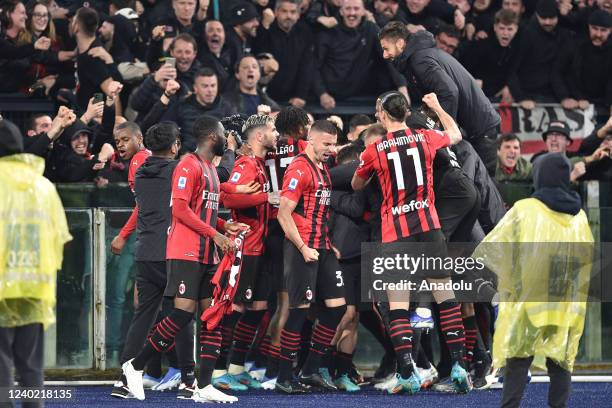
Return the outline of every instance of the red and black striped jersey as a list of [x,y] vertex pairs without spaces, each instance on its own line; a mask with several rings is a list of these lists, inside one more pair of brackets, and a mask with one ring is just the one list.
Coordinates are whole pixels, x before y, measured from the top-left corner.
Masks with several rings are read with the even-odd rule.
[[383,202],[381,207],[382,237],[383,242],[392,242],[401,238],[441,228],[435,207],[432,164],[438,149],[448,146],[451,142],[445,132],[421,129],[416,130],[406,129],[387,134],[377,143],[369,145],[361,155],[361,161],[356,173],[360,178],[367,179],[376,171],[383,195]]
[[270,184],[266,170],[264,159],[250,156],[241,156],[235,163],[230,176],[229,183],[237,185],[244,185],[255,181],[260,184],[261,188],[260,192],[252,194],[224,193],[222,195],[224,204],[226,208],[231,209],[232,220],[244,223],[250,226],[250,229],[246,235],[244,247],[244,255],[262,255],[264,251],[264,239],[267,234],[268,224],[270,213],[270,206],[268,202],[268,192],[270,188]]
[[[203,222],[214,230],[217,226],[220,191],[220,184],[216,169],[211,163],[200,159],[196,154],[186,154],[178,164],[173,174],[172,185],[172,200],[181,199],[186,201],[189,207]],[[219,260],[213,239],[199,234],[193,226],[183,224],[173,213],[171,226],[168,235],[166,258],[199,262],[205,264],[217,264]]]
[[308,247],[316,249],[331,249],[328,233],[328,224],[331,195],[331,180],[327,164],[323,164],[319,167],[309,159],[306,154],[299,154],[292,162],[287,169],[283,181],[283,186],[281,195],[297,203],[292,216],[303,241]]
[[[268,152],[265,162],[266,168],[270,182],[271,191],[280,193],[283,183],[283,177],[288,166],[297,155],[303,152],[307,143],[304,139],[286,138],[281,138],[277,143],[277,147],[275,151]],[[274,205],[272,208],[271,218],[275,219],[277,216],[278,208]]]

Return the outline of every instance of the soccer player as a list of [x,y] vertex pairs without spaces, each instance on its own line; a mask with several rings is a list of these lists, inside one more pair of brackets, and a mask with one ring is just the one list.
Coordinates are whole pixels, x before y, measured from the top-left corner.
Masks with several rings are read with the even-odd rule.
[[[289,310],[287,293],[283,275],[283,243],[285,236],[277,218],[278,206],[272,206],[265,243],[264,268],[272,281],[270,286],[272,291],[277,294],[276,310],[270,321],[269,336],[264,337],[260,349],[265,348],[268,353],[268,362],[262,384],[265,388],[273,387],[278,373],[278,367],[280,352],[280,335],[288,316]],[[271,151],[267,154],[265,162],[272,192],[279,193],[282,187],[284,174],[291,161],[305,149],[307,143],[305,139],[311,122],[306,111],[300,108],[289,106],[281,109],[275,120],[275,126],[280,135],[275,151]]]
[[[136,286],[138,293],[138,302],[126,338],[121,358],[122,363],[135,356],[141,348],[154,322],[163,299],[163,294],[166,284],[166,265],[165,254],[167,229],[171,219],[171,210],[167,203],[170,202],[172,174],[177,163],[175,157],[178,152],[179,129],[172,123],[162,123],[151,128],[147,133],[147,145],[152,149],[152,158],[139,163],[138,167],[144,166],[144,171],[137,172],[139,177],[131,183],[138,204],[135,208],[139,217],[135,255],[137,269]],[[120,398],[128,398],[130,394],[124,379],[114,385],[111,395]],[[137,166],[130,166],[130,174],[132,174],[132,168]],[[148,152],[143,149],[139,152]]]
[[[260,192],[252,194],[223,194],[222,199],[226,208],[231,209],[231,218],[251,226],[245,237],[240,277],[234,300],[234,310],[242,314],[237,321],[230,324],[234,328],[233,341],[230,354],[228,373],[235,380],[251,388],[259,389],[262,385],[250,376],[244,368],[247,351],[254,339],[258,327],[268,307],[267,301],[271,282],[263,268],[264,240],[267,234],[268,224],[271,209],[270,204],[279,204],[278,193],[270,193],[270,183],[265,168],[265,158],[267,153],[275,150],[278,137],[273,118],[266,115],[251,115],[244,125],[243,130],[246,142],[250,149],[252,155],[243,155],[236,162],[230,177],[230,183],[238,185],[249,185],[255,181],[260,187]],[[218,387],[222,378],[214,378],[213,383]],[[227,381],[228,387],[232,381]],[[230,318],[233,314],[225,318]]]
[[[303,384],[330,390],[337,390],[333,383],[319,374],[321,359],[329,350],[338,325],[346,310],[343,276],[330,243],[327,229],[331,194],[331,180],[326,162],[332,154],[337,142],[337,129],[330,121],[318,120],[311,126],[305,151],[294,159],[284,175],[278,219],[286,237],[284,244],[284,271],[289,299],[289,315],[281,334],[281,348],[278,378],[276,384],[277,392],[290,394],[307,392]],[[300,346],[301,337],[300,333],[312,302],[319,300],[321,304],[316,325],[313,330],[310,350],[298,382],[292,379],[292,367]]]
[[[175,338],[179,331],[191,323],[198,304],[205,310],[209,304],[212,291],[210,280],[219,260],[215,244],[224,252],[235,250],[235,244],[216,229],[234,233],[249,226],[239,223],[226,222],[218,217],[220,185],[216,170],[211,162],[216,155],[222,155],[226,141],[223,126],[214,118],[203,114],[194,124],[194,135],[197,139],[197,151],[184,156],[175,169],[172,181],[172,222],[168,234],[166,254],[168,275],[165,296],[174,298],[174,308],[170,314],[158,323],[140,353],[133,359],[127,361],[122,367],[129,389],[136,398],[141,400],[145,398],[142,381],[142,370],[148,359],[156,353],[161,353],[173,346]],[[200,336],[200,372],[198,386],[192,397],[196,402],[236,402],[237,398],[223,394],[210,384],[212,371],[219,352],[221,337],[219,330],[209,332],[203,324]]]
[[[352,180],[353,189],[359,190],[365,187],[372,174],[376,173],[383,192],[383,202],[381,209],[383,243],[400,242],[431,243],[437,256],[445,256],[446,246],[435,207],[432,165],[437,150],[461,141],[461,134],[456,123],[441,107],[434,93],[423,96],[423,102],[437,114],[445,132],[420,129],[416,131],[408,128],[405,123],[409,108],[408,100],[399,92],[390,92],[382,96],[377,102],[377,117],[388,132],[379,142],[369,145],[362,154],[360,165]],[[389,302],[389,333],[397,356],[399,371],[394,382],[388,389],[389,393],[407,392],[414,395],[420,388],[420,380],[417,373],[413,373],[412,348],[413,335],[409,315],[409,291],[387,291]],[[459,392],[468,392],[470,387],[468,374],[464,367],[465,339],[460,307],[452,290],[442,291],[433,291],[434,298],[439,305],[441,326],[454,364],[451,376]],[[427,281],[445,283],[451,281],[445,271],[428,272]]]

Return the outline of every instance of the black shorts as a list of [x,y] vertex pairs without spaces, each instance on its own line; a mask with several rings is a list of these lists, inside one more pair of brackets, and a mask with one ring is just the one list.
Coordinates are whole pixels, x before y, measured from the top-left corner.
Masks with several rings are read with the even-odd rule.
[[[425,256],[445,258],[448,256],[446,241],[441,229],[436,229],[406,237],[401,238],[396,241],[402,243],[409,242],[423,244],[427,244]],[[440,270],[428,270],[426,274],[421,276],[417,273],[416,278],[426,279],[425,278],[441,279],[450,277],[451,273],[447,270],[442,269]],[[423,255],[423,248],[418,248],[413,255],[416,257]]]
[[266,301],[268,298],[270,282],[263,266],[263,256],[254,256],[244,255],[242,258],[242,264],[239,281],[234,300],[234,303],[250,303],[254,301]]
[[319,259],[315,262],[305,262],[304,258],[292,242],[286,240],[284,243],[284,266],[285,278],[289,299],[289,307],[293,308],[313,302],[345,297],[345,292],[344,279],[336,257],[332,250],[322,249],[316,249],[319,253]]
[[285,235],[277,219],[272,219],[269,223],[269,227],[267,236],[265,240],[264,267],[265,273],[270,279],[270,291],[274,293],[286,291],[286,283],[284,278],[283,261],[283,243],[285,240]]
[[165,297],[192,299],[198,301],[202,299],[211,298],[213,293],[213,288],[210,282],[216,270],[217,265],[210,265],[192,261],[178,260],[166,260],[167,272],[167,284],[164,293]]
[[348,260],[339,262],[344,282],[345,290],[345,299],[347,305],[360,306],[361,286],[361,265],[360,258],[358,257]]

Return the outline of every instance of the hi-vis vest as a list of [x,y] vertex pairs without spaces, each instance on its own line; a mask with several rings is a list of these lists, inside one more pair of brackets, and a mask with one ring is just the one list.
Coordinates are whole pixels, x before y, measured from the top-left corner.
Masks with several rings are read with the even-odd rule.
[[12,327],[35,323],[42,323],[47,326],[55,321],[56,282],[57,271],[61,268],[64,244],[72,239],[69,232],[63,207],[54,185],[42,175],[44,168],[44,159],[28,154],[18,154],[0,158],[0,327]]
[[495,366],[504,366],[506,358],[536,356],[536,364],[543,361],[542,357],[552,358],[567,369],[572,369],[584,325],[594,251],[592,234],[585,214],[582,210],[575,216],[553,211],[537,199],[531,198],[518,201],[493,230],[485,238],[475,251],[474,256],[483,257],[485,265],[498,276],[498,289],[500,296],[499,310],[493,347]]

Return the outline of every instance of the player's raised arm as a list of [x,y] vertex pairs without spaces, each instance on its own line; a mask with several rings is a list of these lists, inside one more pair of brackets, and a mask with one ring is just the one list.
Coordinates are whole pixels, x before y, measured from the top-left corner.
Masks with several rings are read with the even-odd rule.
[[441,106],[439,102],[435,93],[429,93],[424,96],[422,100],[425,104],[437,114],[446,134],[449,138],[451,146],[460,142],[462,139],[461,133],[457,124],[454,120]]

